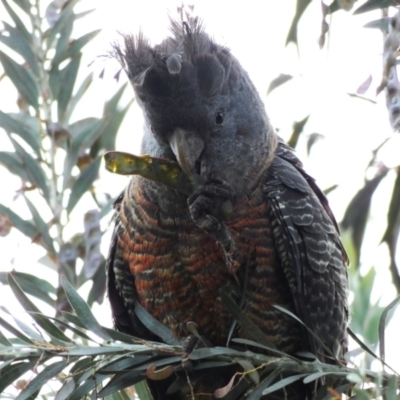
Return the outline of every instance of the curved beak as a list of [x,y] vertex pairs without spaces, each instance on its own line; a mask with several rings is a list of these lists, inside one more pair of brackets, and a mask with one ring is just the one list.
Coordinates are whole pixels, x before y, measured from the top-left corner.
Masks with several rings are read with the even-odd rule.
[[175,155],[178,162],[182,169],[189,178],[192,178],[193,176],[198,174],[196,170],[196,163],[200,158],[202,152],[204,148],[204,144],[203,140],[194,135],[192,132],[180,128],[174,129],[174,131],[169,141],[170,146]]

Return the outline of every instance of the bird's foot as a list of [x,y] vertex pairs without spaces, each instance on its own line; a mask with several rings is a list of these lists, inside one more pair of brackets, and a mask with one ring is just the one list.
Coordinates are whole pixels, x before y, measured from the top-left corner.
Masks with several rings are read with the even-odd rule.
[[192,334],[188,336],[183,340],[182,347],[184,353],[182,363],[182,369],[187,372],[190,372],[192,369],[192,361],[189,359],[190,355],[194,350],[202,348],[207,348],[212,346],[212,343],[205,337],[199,334],[197,330],[197,324],[193,322],[188,322],[187,325],[188,331]]
[[226,219],[231,217],[232,213],[232,204],[231,199],[233,198],[232,191],[228,183],[219,179],[212,179],[199,189],[194,192],[188,199],[189,210],[193,221],[200,228],[216,239],[220,244],[224,252],[228,269],[233,273],[239,264],[237,260],[238,252],[230,231],[220,219]]

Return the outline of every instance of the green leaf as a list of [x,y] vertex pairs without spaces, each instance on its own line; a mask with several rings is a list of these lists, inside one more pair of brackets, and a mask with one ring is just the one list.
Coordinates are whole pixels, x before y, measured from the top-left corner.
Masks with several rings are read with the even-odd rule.
[[[87,299],[88,304],[90,307],[96,302],[102,304],[105,295],[106,283],[106,275],[105,260],[103,256],[101,263],[92,279],[93,283]],[[99,232],[99,236],[103,236],[101,232]]]
[[56,47],[56,51],[54,57],[52,61],[52,65],[57,66],[64,60],[67,58],[66,55],[67,49],[69,45],[70,37],[73,29],[74,19],[71,18],[66,20],[60,32],[60,35],[57,41]]
[[[68,399],[69,400],[82,400],[87,393],[88,393],[93,389],[100,383],[109,377],[108,375],[97,375],[92,379],[88,379],[73,392]],[[99,392],[96,396],[100,397]]]
[[354,11],[354,15],[359,14],[371,11],[376,9],[380,9],[385,8],[392,6],[397,6],[398,4],[396,0],[369,0]]
[[145,380],[145,376],[141,370],[133,370],[125,373],[119,374],[114,376],[108,383],[98,394],[99,397],[104,397],[112,394],[113,393],[126,388],[135,384],[141,381]]
[[[12,19],[15,24],[17,29],[21,32],[27,41],[30,42],[32,41],[32,36],[30,32],[28,30],[25,25],[19,17],[8,3],[7,0],[1,0],[5,8],[9,15]],[[20,6],[21,8],[25,10],[26,9],[20,5],[22,4],[18,4],[23,2],[23,0],[18,1],[18,2],[14,0],[14,2]]]
[[2,64],[6,74],[10,79],[19,92],[25,100],[37,110],[39,106],[38,100],[39,94],[39,90],[34,77],[30,71],[26,69],[1,51],[0,52],[0,61]]
[[53,337],[64,342],[69,343],[71,342],[71,339],[66,336],[57,326],[40,314],[40,310],[31,302],[14,279],[10,273],[8,279],[9,284],[14,294],[20,303],[26,311],[31,312],[31,316],[39,326],[43,329]]
[[[3,346],[11,346],[11,342],[8,340],[1,330],[0,331],[0,344]],[[0,366],[0,370],[1,368],[3,366]],[[12,361],[11,359],[10,362]]]
[[35,118],[21,113],[3,113],[0,109],[0,127],[9,132],[13,132],[22,138],[26,143],[30,145],[37,155],[40,156],[40,125],[39,121]]
[[11,316],[14,320],[20,330],[32,340],[39,343],[43,342],[43,338],[37,330],[32,329],[32,327],[28,325],[24,322],[17,318],[6,308],[2,306],[2,310]]
[[7,168],[9,172],[16,175],[21,178],[22,182],[23,181],[29,182],[29,178],[26,172],[25,168],[17,154],[14,152],[10,152],[0,151],[0,164]]
[[141,322],[153,333],[158,336],[166,343],[172,345],[179,345],[180,341],[173,335],[172,331],[165,326],[149,314],[143,307],[139,302],[136,302],[135,309],[135,313],[138,317]]
[[77,180],[73,184],[67,207],[67,213],[69,214],[74,208],[81,198],[90,188],[97,177],[101,161],[101,157],[99,157],[89,165],[83,169]]
[[74,378],[69,378],[64,384],[61,388],[57,393],[54,399],[55,400],[66,400],[68,399],[70,394],[75,390],[76,386],[76,384]]
[[[34,345],[34,343],[30,338],[26,336],[21,332],[13,326],[7,322],[7,321],[0,317],[0,325],[5,329],[21,340],[23,342],[32,345]],[[0,381],[0,387],[1,385],[1,379]],[[0,392],[1,394],[1,389]]]
[[40,75],[39,74],[39,69],[36,57],[32,49],[30,42],[26,39],[25,35],[22,34],[20,30],[13,27],[3,21],[3,23],[9,35],[10,36],[0,35],[0,41],[7,45],[8,47],[22,56],[36,76]]
[[78,55],[78,54],[82,49],[85,46],[98,35],[101,31],[102,30],[98,29],[86,34],[79,38],[73,41],[72,42],[69,47],[66,53],[66,58],[73,58]]
[[28,153],[25,150],[17,141],[12,138],[10,138],[15,149],[21,160],[25,166],[27,173],[30,178],[30,182],[35,185],[42,190],[45,200],[49,201],[49,190],[47,184],[47,178],[38,160],[35,159]]
[[32,239],[34,239],[38,234],[38,229],[31,222],[24,220],[21,218],[15,213],[10,209],[1,204],[0,205],[0,214],[8,217],[14,227],[27,236]]
[[34,223],[38,229],[40,236],[41,236],[42,242],[45,248],[51,255],[55,256],[56,252],[54,246],[53,239],[50,237],[48,224],[43,220],[39,212],[33,204],[25,194],[24,196],[25,201],[32,215]]
[[349,373],[347,372],[317,372],[312,374],[311,374],[304,378],[303,383],[307,384],[308,383],[312,382],[321,378],[321,377],[328,376],[345,376]]
[[61,32],[66,24],[70,22],[75,20],[75,16],[73,12],[74,7],[80,0],[73,0],[68,3],[66,7],[60,10],[58,17],[59,17],[57,21],[54,25],[50,30],[50,33],[47,39],[47,48],[50,49],[53,47],[56,38]]
[[28,386],[24,388],[22,392],[17,396],[16,400],[25,400],[42,388],[49,380],[53,378],[61,372],[68,364],[66,360],[62,360],[49,365],[45,368],[33,379],[29,382]]
[[306,328],[306,329],[317,342],[333,359],[337,360],[331,349],[327,347],[323,341],[319,338],[317,334],[316,334],[305,324],[299,319],[296,315],[282,307],[277,305],[273,305],[273,307],[285,314],[290,316],[292,318],[298,322],[304,327]]
[[292,42],[297,46],[298,45],[297,32],[298,24],[303,14],[308,6],[311,2],[313,0],[297,0],[296,6],[296,10],[286,41],[286,45],[287,45]]
[[60,90],[58,94],[58,118],[60,122],[65,122],[65,114],[72,95],[76,80],[80,64],[82,54],[80,54],[71,60],[64,69],[60,71],[60,80],[61,78]]
[[298,374],[283,379],[277,382],[266,389],[262,392],[262,396],[263,395],[269,394],[286,386],[290,384],[299,380],[308,375],[309,374]]
[[93,81],[93,73],[91,72],[84,80],[81,84],[77,91],[72,97],[69,103],[65,116],[65,121],[69,121],[72,115],[75,108],[80,102],[83,96],[86,92]]
[[16,4],[24,11],[29,15],[31,15],[31,5],[29,0],[13,0],[15,4]]
[[400,301],[400,295],[389,304],[389,305],[385,307],[379,320],[379,346],[380,356],[381,360],[385,360],[385,332],[386,321],[387,315],[390,310],[396,306],[397,306]]
[[114,150],[116,137],[120,126],[130,106],[133,102],[133,99],[127,104],[125,108],[120,109],[119,104],[127,84],[124,84],[114,95],[110,100],[105,103],[103,113],[103,120],[105,121],[104,128],[103,132],[100,138],[94,143],[92,149],[91,147],[90,153],[93,158],[102,150]]
[[292,75],[284,74],[281,73],[278,77],[274,78],[270,83],[267,91],[267,95],[271,93],[274,90],[288,81],[294,78],[293,77]]
[[276,368],[276,369],[272,371],[262,383],[255,390],[251,392],[247,400],[259,400],[262,396],[262,392],[266,389],[268,388],[278,375],[280,375],[282,371],[278,368]]
[[76,166],[80,153],[82,153],[102,134],[104,121],[96,118],[85,118],[87,119],[80,120],[74,123],[69,127],[72,134],[72,139],[67,154],[64,165],[63,190],[69,187],[72,169]]
[[68,312],[62,311],[62,314],[65,319],[69,322],[74,324],[79,327],[83,329],[85,329],[85,327],[84,325],[76,315]]
[[97,322],[90,309],[83,299],[79,295],[70,283],[62,276],[61,281],[62,285],[66,293],[68,299],[72,307],[76,313],[79,319],[86,328],[104,340],[111,341],[112,339]]
[[3,369],[1,373],[0,386],[0,394],[10,385],[14,382],[18,380],[18,378],[30,370],[36,365],[38,358],[34,358],[28,362],[17,362]]
[[[55,294],[56,290],[47,280],[39,278],[36,276],[30,274],[14,271],[13,272],[13,277],[21,288],[23,292],[31,295],[43,301],[53,307],[54,305],[54,299],[49,296],[49,292]],[[0,282],[3,284],[8,284],[7,276],[7,272],[0,272]]]

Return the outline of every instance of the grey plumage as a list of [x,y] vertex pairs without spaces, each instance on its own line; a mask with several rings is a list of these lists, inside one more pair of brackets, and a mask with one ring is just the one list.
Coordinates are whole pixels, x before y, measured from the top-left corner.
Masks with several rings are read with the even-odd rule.
[[[298,324],[273,307],[275,303],[294,313],[320,337],[337,358],[342,358],[347,348],[346,324],[348,320],[346,254],[340,241],[337,225],[324,195],[293,152],[274,132],[260,97],[246,72],[228,49],[213,42],[198,20],[189,18],[187,22],[171,21],[172,36],[153,48],[142,34],[125,37],[123,47],[116,47],[115,52],[131,81],[145,120],[142,153],[177,161],[190,179],[200,176],[203,184],[189,196],[159,184],[135,176],[116,204],[116,225],[107,266],[109,277],[108,287],[116,326],[120,329],[147,339],[155,339],[141,324],[134,312],[134,305],[138,302],[180,338],[187,336],[186,321],[196,321],[200,330],[214,345],[224,345],[232,322],[232,316],[221,301],[220,290],[227,290],[238,303],[244,282],[248,282],[242,310],[243,315],[252,320],[278,349],[291,353],[304,349],[312,352],[322,361],[335,363],[334,359]],[[233,335],[247,338],[247,333],[238,326]],[[294,391],[293,398],[304,399],[306,394]],[[228,202],[232,211],[227,214],[221,211]]]

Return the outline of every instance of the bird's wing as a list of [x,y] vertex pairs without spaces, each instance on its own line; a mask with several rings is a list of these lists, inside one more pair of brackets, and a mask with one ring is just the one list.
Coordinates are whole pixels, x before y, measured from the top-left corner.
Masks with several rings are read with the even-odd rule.
[[[291,150],[282,141],[278,147],[275,158],[269,170],[264,189],[270,205],[269,210],[275,244],[281,264],[290,287],[298,316],[331,350],[338,357],[342,357],[346,347],[346,329],[348,318],[347,293],[348,289],[347,272],[347,256],[341,243],[336,222],[325,197],[312,178],[305,173],[300,162]],[[308,333],[310,349],[322,360],[329,361],[329,356],[312,336]]]
[[124,196],[124,191],[114,202],[115,215],[114,213],[114,227],[108,256],[106,265],[107,279],[107,289],[114,325],[118,331],[145,339],[150,340],[155,340],[156,336],[154,335],[144,326],[135,313],[135,306],[138,298],[135,287],[134,276],[129,272],[129,267],[123,259],[122,250],[119,243],[124,228],[120,219],[120,209]]

